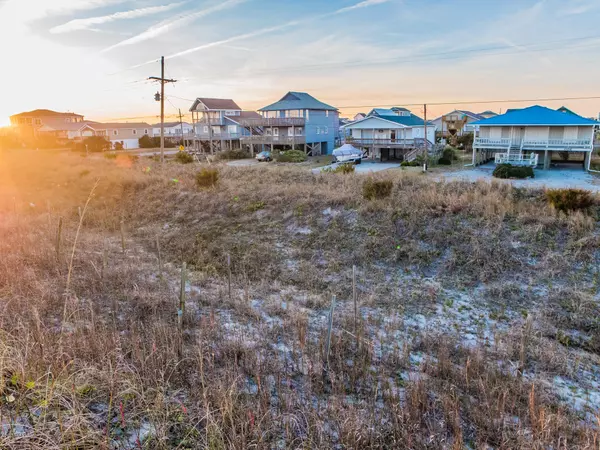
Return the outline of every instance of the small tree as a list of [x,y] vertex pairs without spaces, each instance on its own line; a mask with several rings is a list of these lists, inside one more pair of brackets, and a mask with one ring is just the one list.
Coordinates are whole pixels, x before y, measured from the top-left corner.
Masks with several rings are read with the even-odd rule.
[[87,147],[88,152],[103,152],[110,149],[110,143],[105,137],[101,136],[91,136],[84,139],[82,143],[84,151]]

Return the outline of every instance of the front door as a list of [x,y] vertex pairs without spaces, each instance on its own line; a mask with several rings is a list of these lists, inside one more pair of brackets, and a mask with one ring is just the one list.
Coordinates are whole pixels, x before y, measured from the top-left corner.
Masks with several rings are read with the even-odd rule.
[[396,132],[397,131],[393,130],[391,132],[391,141],[394,142],[396,141]]

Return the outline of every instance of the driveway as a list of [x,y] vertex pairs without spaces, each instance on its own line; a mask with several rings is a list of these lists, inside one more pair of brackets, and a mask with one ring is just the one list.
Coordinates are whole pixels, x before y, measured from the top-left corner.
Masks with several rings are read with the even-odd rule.
[[[361,164],[355,165],[355,173],[360,173],[365,174],[383,171],[400,167],[400,163],[387,163],[373,162],[369,161],[367,162],[363,161]],[[331,164],[323,167],[312,169],[312,172],[316,174],[320,173],[323,170],[329,168],[334,168],[338,166],[338,164]]]
[[580,168],[556,168],[548,170],[535,170],[535,178],[524,180],[499,180],[491,176],[496,164],[491,163],[475,168],[441,174],[439,178],[447,181],[456,180],[476,181],[481,180],[490,181],[492,180],[510,182],[516,187],[543,188],[576,188],[583,189],[595,192],[600,192],[600,179],[599,179]]
[[226,165],[232,167],[245,167],[258,165],[259,163],[257,160],[253,159],[244,159],[240,160],[237,160],[228,162]]

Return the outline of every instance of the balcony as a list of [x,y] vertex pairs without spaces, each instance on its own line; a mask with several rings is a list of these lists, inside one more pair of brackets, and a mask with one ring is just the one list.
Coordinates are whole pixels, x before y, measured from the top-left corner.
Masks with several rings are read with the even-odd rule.
[[255,119],[247,119],[239,120],[238,122],[241,126],[246,127],[304,127],[306,122],[305,118],[257,118]]
[[[367,147],[378,147],[401,148],[413,148],[416,143],[414,139],[383,139],[361,138],[354,138],[347,141],[354,145],[362,146]],[[420,140],[421,147],[423,139]]]
[[[212,141],[229,140],[237,140],[242,137],[242,133],[212,133]],[[211,140],[209,133],[196,133],[195,139],[205,141]]]
[[522,140],[514,140],[509,138],[503,139],[475,138],[473,147],[481,149],[500,149],[505,150],[511,147],[516,147],[522,150],[576,151],[591,151],[593,148],[593,143],[591,139],[559,139],[537,140],[524,139]]
[[242,142],[248,144],[254,144],[277,145],[297,145],[304,144],[306,140],[305,136],[280,136],[258,135],[253,135],[251,136],[243,136],[241,139]]

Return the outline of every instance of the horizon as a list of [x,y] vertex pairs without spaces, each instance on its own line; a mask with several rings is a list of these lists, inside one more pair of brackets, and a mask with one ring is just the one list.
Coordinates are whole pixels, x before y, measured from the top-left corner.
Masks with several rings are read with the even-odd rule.
[[[528,99],[599,97],[595,77],[600,64],[589,56],[600,46],[600,35],[579,31],[592,28],[600,17],[600,2],[593,0],[508,1],[482,7],[474,0],[461,0],[459,5],[441,1],[381,0],[335,0],[330,2],[257,0],[196,1],[122,0],[0,0],[0,40],[15,70],[2,72],[0,79],[10,89],[0,105],[0,126],[8,125],[10,115],[41,108],[80,114],[87,120],[106,121],[142,120],[151,123],[159,116],[159,108],[153,97],[159,86],[147,79],[160,74],[160,55],[166,56],[166,76],[180,81],[166,87],[166,118],[172,118],[180,108],[188,120],[190,103],[197,97],[233,98],[243,110],[255,110],[276,101],[289,91],[303,91],[339,109],[342,118],[385,105],[405,106],[420,117],[427,102],[429,120],[453,110],[504,112],[509,108],[538,104],[556,109],[563,105],[586,117],[598,117],[600,103],[598,99],[538,101]],[[489,102],[524,99],[518,102]]]

